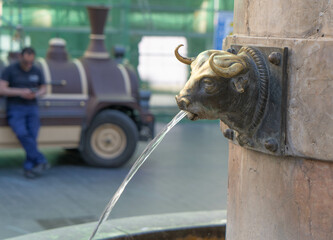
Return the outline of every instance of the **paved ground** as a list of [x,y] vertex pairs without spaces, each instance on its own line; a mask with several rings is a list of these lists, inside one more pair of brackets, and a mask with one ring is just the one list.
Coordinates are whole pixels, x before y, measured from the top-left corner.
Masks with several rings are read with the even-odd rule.
[[[206,121],[191,123],[185,121],[171,130],[164,140],[138,172],[125,190],[110,217],[112,218],[165,213],[222,209],[226,209],[227,187],[227,143],[220,131],[218,122],[210,123]],[[93,221],[98,219],[105,206],[128,172],[135,159],[141,152],[147,143],[140,143],[136,153],[132,160],[124,167],[117,169],[108,169],[92,168],[80,163],[73,154],[66,154],[61,150],[44,150],[54,167],[44,176],[35,180],[27,180],[22,177],[21,166],[23,159],[23,152],[4,151],[0,155],[0,239],[6,238],[57,227]],[[163,124],[157,124],[157,131],[162,128]]]

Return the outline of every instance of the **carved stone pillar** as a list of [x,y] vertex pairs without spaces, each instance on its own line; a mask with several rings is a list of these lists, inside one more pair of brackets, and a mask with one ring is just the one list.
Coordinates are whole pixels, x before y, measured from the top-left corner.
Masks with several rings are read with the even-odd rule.
[[230,143],[229,168],[228,204],[227,215],[227,240],[333,240],[333,9],[331,0],[235,0],[234,25],[234,34],[226,38],[224,42],[225,50],[235,45],[243,46],[288,48],[288,55],[286,87],[282,96],[286,96],[284,109],[285,117],[285,139],[282,154],[273,155],[253,150]]

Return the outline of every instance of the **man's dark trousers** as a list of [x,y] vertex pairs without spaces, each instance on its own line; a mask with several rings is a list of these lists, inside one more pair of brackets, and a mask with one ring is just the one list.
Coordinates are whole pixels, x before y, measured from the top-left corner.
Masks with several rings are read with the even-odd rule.
[[27,105],[15,104],[7,106],[7,114],[8,122],[10,126],[16,135],[23,147],[26,153],[26,160],[24,163],[24,170],[32,170],[35,166],[39,164],[46,163],[45,157],[38,151],[37,144],[37,140],[38,132],[40,127],[40,123],[38,109],[38,105]]

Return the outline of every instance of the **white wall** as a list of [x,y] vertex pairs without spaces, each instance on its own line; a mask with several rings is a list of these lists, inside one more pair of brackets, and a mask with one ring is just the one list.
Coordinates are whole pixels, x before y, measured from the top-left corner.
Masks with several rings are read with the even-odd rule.
[[142,38],[141,42],[139,44],[139,64],[138,69],[141,79],[148,82],[152,88],[158,90],[179,91],[184,85],[188,77],[188,66],[178,61],[174,55],[174,49],[180,44],[185,44],[179,51],[183,56],[187,56],[187,41],[185,37],[173,37],[147,36]]

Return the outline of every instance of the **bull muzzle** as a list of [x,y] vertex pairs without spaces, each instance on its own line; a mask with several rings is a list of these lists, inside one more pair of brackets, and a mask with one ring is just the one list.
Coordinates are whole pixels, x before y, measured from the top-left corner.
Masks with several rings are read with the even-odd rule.
[[190,120],[194,121],[199,119],[199,118],[198,114],[191,112],[191,110],[189,109],[191,106],[191,102],[187,96],[178,96],[178,95],[174,98],[176,98],[177,106],[178,104],[179,109],[183,110],[187,112],[187,118]]
[[181,97],[177,95],[175,98],[178,106],[180,109],[186,111],[189,105],[190,105],[190,101],[189,99],[185,97]]

